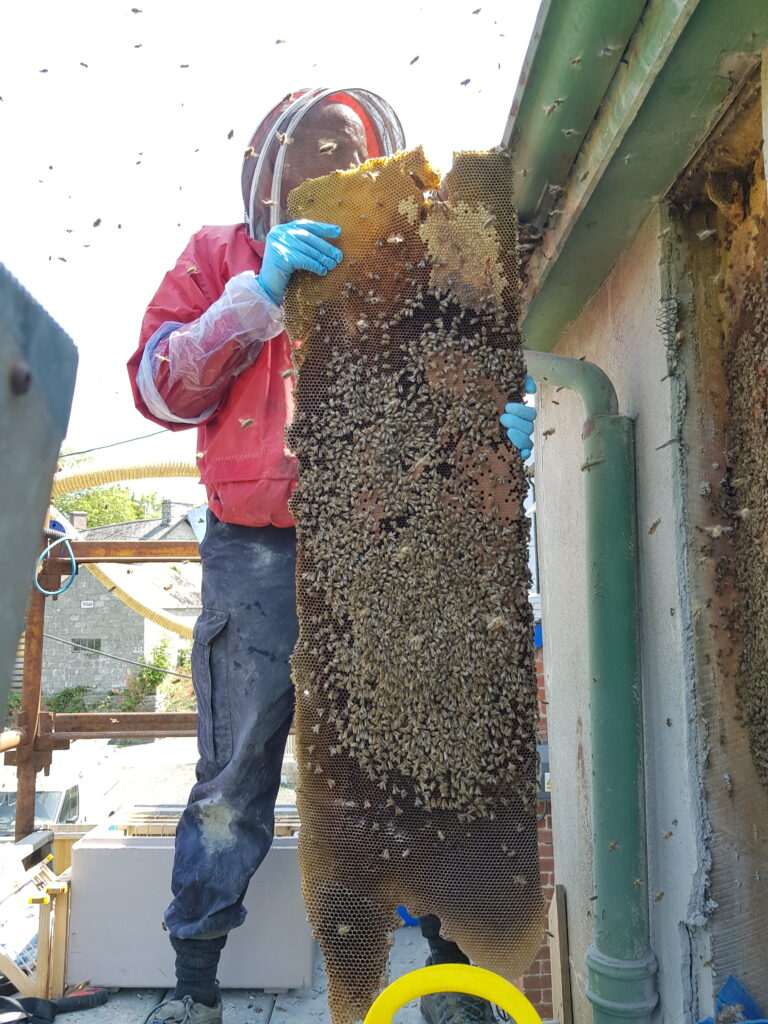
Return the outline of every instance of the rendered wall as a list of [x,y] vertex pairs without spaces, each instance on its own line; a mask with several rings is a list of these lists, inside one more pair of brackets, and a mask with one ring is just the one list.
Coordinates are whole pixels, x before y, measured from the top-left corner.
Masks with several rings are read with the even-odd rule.
[[[661,224],[658,211],[652,214],[576,322],[569,326],[555,352],[596,363],[609,375],[618,393],[620,412],[635,418],[640,576],[639,600],[645,735],[649,862],[648,878],[636,880],[646,890],[651,910],[651,943],[659,961],[659,989],[664,1021],[697,1020],[699,977],[708,956],[701,930],[707,860],[701,821],[699,767],[688,627],[687,559],[681,510],[676,417],[677,380],[669,375],[665,340],[657,325],[665,280],[659,264]],[[592,1017],[586,994],[585,954],[593,936],[589,675],[587,662],[581,426],[584,418],[580,400],[569,391],[540,388],[536,462],[545,670],[548,684],[550,753],[553,782],[553,826],[556,880],[566,886],[575,1019],[586,1024]],[[704,983],[704,1009],[708,1009],[709,983]]]

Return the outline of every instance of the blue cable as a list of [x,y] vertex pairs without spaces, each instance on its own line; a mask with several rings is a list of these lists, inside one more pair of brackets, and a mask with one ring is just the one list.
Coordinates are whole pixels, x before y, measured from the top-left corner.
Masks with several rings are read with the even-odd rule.
[[[63,594],[72,584],[76,576],[77,566],[74,554],[68,537],[64,536],[58,538],[53,541],[42,551],[37,560],[34,573],[33,582],[36,589],[45,596],[57,596]],[[49,591],[40,586],[37,579],[38,573],[41,563],[46,556],[59,544],[63,544],[71,561],[71,569],[70,576],[66,583],[59,589],[55,591]]]

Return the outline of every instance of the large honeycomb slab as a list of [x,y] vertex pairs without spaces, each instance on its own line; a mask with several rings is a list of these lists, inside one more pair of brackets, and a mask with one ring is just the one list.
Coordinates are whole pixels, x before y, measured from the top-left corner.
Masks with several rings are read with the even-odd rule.
[[526,487],[523,466],[497,422],[505,402],[522,395],[524,370],[518,319],[516,232],[509,160],[502,152],[458,154],[442,195],[420,149],[304,183],[289,196],[289,215],[340,224],[344,261],[328,277],[294,274],[286,302],[286,322],[296,350],[295,415],[287,439],[299,462],[300,482],[292,501],[298,540],[297,593],[301,633],[293,656],[299,777],[300,856],[307,913],[325,955],[334,1024],[361,1020],[382,983],[398,904],[416,915],[437,914],[447,936],[479,964],[513,980],[526,969],[541,944],[543,921],[535,818],[537,710],[527,549],[529,524],[521,509]]

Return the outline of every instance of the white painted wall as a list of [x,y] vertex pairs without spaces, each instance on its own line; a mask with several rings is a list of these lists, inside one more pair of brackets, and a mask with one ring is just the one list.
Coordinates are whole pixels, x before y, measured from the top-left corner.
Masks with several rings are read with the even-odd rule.
[[[555,352],[596,363],[608,374],[617,390],[620,412],[635,418],[636,436],[640,583],[639,602],[646,751],[649,869],[645,884],[649,898],[653,947],[659,961],[659,983],[664,1021],[698,1020],[692,992],[691,945],[701,941],[704,860],[690,655],[684,535],[682,529],[677,444],[666,444],[676,433],[664,342],[656,323],[661,298],[658,212],[652,214],[579,318],[569,326]],[[549,697],[549,736],[553,791],[554,840],[557,881],[566,885],[576,1021],[581,1024],[591,1021],[591,1009],[584,993],[586,982],[585,952],[592,939],[591,787],[582,479],[581,400],[571,392],[541,386],[535,451],[545,668]]]

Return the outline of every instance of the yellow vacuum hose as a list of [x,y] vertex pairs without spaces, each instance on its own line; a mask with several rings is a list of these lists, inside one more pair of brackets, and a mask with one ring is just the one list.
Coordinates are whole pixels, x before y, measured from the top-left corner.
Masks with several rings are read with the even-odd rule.
[[199,477],[199,468],[195,463],[186,461],[155,463],[136,465],[124,465],[71,472],[59,473],[54,476],[51,497],[83,489],[131,479],[147,479],[157,477]]
[[[156,477],[199,477],[199,470],[195,462],[174,462],[116,466],[56,474],[54,478],[51,499],[69,492],[131,479],[148,479]],[[150,607],[124,590],[110,575],[107,563],[86,564],[86,567],[106,589],[134,611],[163,628],[173,632],[186,639],[192,639],[192,628],[187,622]]]

